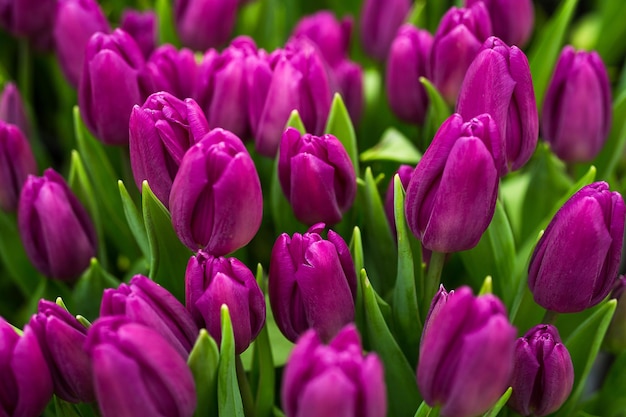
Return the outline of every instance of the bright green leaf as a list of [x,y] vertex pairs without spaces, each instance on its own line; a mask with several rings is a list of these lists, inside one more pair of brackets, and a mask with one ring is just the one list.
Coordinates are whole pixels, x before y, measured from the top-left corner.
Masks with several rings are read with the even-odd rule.
[[127,190],[122,180],[118,181],[118,186],[127,222],[132,233],[145,258],[148,259],[150,256],[150,249],[147,235],[142,216]]
[[201,329],[187,362],[194,378],[196,389],[198,403],[194,415],[196,417],[217,417],[217,375],[219,363],[219,351],[216,342],[208,333],[205,329]]
[[174,7],[171,0],[156,0],[155,10],[157,15],[157,35],[159,44],[171,44],[175,46],[180,46],[180,41],[178,37],[173,14],[174,10]]
[[235,343],[231,320],[227,305],[222,305],[221,310],[221,319],[222,335],[219,364],[218,369],[218,382],[217,386],[218,394],[218,408],[220,416],[244,417],[244,410],[237,378],[235,359]]
[[289,118],[286,124],[286,128],[291,127],[297,129],[300,133],[302,135],[307,134],[306,129],[302,120],[297,110],[293,110],[291,113]]
[[389,127],[383,134],[379,143],[372,148],[365,150],[360,156],[361,161],[365,162],[380,161],[390,161],[412,165],[416,165],[420,160],[422,155],[409,139],[405,137],[402,133],[393,127]]
[[447,103],[441,94],[431,82],[431,81],[424,77],[420,77],[420,81],[425,89],[429,99],[429,104],[422,140],[423,145],[422,149],[426,149],[430,144],[434,136],[434,135],[441,125],[452,113]]
[[513,388],[509,387],[496,403],[489,411],[485,413],[483,417],[496,417],[502,409],[506,404],[510,397],[512,393],[512,389]]
[[626,351],[615,358],[615,360],[611,365],[609,371],[604,380],[598,403],[602,408],[602,415],[606,417],[623,417],[626,409],[626,395],[624,395],[624,387],[626,387]]
[[81,276],[72,291],[72,297],[76,311],[89,320],[94,321],[99,315],[102,296],[105,289],[110,288],[117,288],[121,282],[104,270],[96,258],[92,258],[89,267]]
[[343,145],[349,155],[356,173],[359,174],[359,167],[357,143],[356,135],[352,121],[343,101],[339,93],[335,93],[331,106],[324,133],[335,135]]

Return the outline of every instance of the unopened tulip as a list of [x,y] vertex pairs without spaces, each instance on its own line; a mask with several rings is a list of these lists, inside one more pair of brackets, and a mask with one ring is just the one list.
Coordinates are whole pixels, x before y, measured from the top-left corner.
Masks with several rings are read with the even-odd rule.
[[145,59],[147,60],[155,49],[157,41],[157,28],[156,13],[149,9],[142,12],[130,9],[125,9],[121,17],[120,28],[134,38],[142,52]]
[[348,111],[353,124],[357,124],[360,120],[364,105],[364,79],[362,66],[350,60],[345,60],[331,69],[334,77],[335,87],[334,91],[340,94]]
[[174,3],[174,18],[177,31],[183,45],[198,51],[204,51],[209,48],[218,47],[227,42],[233,30],[236,20],[237,0],[176,0]]
[[542,137],[549,142],[553,151],[559,158],[567,162],[590,162],[598,155],[607,139],[611,127],[612,111],[611,89],[606,68],[597,52],[575,51],[573,47],[565,46],[557,62],[555,71],[546,93],[542,111]]
[[546,309],[562,313],[578,312],[598,304],[608,295],[617,278],[624,235],[624,226],[626,211],[623,197],[617,192],[611,192],[606,182],[596,182],[582,188],[569,199],[556,213],[537,244],[531,259],[528,272],[528,284],[535,301]]
[[13,124],[19,127],[22,132],[26,137],[30,137],[31,128],[23,101],[15,83],[11,82],[7,82],[4,86],[3,90],[0,96],[0,120]]
[[257,337],[265,322],[266,311],[264,295],[257,283],[253,274],[242,262],[235,258],[214,257],[201,251],[189,259],[185,275],[186,291],[186,306],[199,327],[204,327],[219,342],[221,338],[221,332],[220,309],[223,304],[227,305],[231,316],[235,345],[235,353],[239,354],[246,350],[252,341]]
[[0,27],[15,36],[25,37],[37,48],[43,50],[49,50],[53,48],[52,32],[54,25],[54,17],[57,0],[3,0],[0,4]]
[[353,19],[347,17],[339,21],[331,11],[323,10],[309,16],[302,18],[295,27],[292,33],[292,37],[305,36],[315,43],[329,65],[333,67],[348,58]]
[[409,13],[411,6],[410,0],[366,0],[362,7],[360,22],[360,35],[362,44],[367,54],[379,61],[383,61],[387,58],[392,41],[397,31]]
[[464,0],[467,8],[479,2],[483,2],[488,10],[493,29],[493,34],[501,39],[509,45],[515,45],[521,48],[525,46],[532,33],[534,21],[534,9],[532,0]]
[[509,323],[504,306],[498,298],[490,294],[475,297],[469,287],[460,287],[431,320],[426,332],[422,336],[417,374],[418,387],[428,406],[441,406],[441,415],[447,417],[470,417],[481,415],[490,408],[507,389],[512,373],[516,334],[515,328]]
[[17,208],[21,189],[29,175],[36,175],[37,167],[32,151],[28,142],[18,127],[0,120],[0,209],[7,211],[15,211]]
[[173,46],[168,43],[157,48],[151,55],[144,67],[141,68],[139,78],[143,96],[147,96],[153,93],[163,91],[169,93],[182,100],[193,96],[195,88],[197,73],[197,64],[195,60],[194,53],[190,50],[185,48],[178,50]]
[[429,310],[424,321],[424,325],[423,334],[427,332],[430,326],[434,319],[440,312],[442,308],[446,305],[450,298],[454,295],[455,291],[454,290],[446,291],[445,287],[441,284],[438,291],[433,298],[430,305]]
[[618,354],[626,350],[626,299],[624,295],[626,291],[626,277],[620,276],[612,289],[610,297],[617,300],[617,306],[604,339],[604,347],[610,352]]

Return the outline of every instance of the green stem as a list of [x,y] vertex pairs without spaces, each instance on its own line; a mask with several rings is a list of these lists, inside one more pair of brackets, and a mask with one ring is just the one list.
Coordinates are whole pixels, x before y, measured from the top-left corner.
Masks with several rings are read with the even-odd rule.
[[551,310],[546,310],[546,311],[541,322],[543,324],[550,324],[554,325],[559,315],[559,313]]
[[241,358],[239,354],[235,355],[236,359],[236,370],[244,411],[244,415],[247,417],[255,417],[255,412],[254,399],[250,385],[246,375],[244,367]]
[[437,292],[441,281],[441,275],[445,261],[446,253],[433,251],[429,263],[425,278],[423,298],[422,307],[424,316],[425,318],[430,306],[432,299]]

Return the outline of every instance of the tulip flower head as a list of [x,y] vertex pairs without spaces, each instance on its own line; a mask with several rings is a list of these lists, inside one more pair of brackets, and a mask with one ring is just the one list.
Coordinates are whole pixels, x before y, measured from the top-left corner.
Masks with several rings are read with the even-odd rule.
[[168,43],[157,48],[150,56],[145,65],[140,70],[139,78],[143,96],[147,96],[153,93],[158,92],[165,91],[182,100],[193,97],[196,83],[197,69],[197,64],[195,60],[194,53],[190,50],[185,48],[178,50],[173,46]]
[[465,0],[465,6],[469,7],[482,1],[488,10],[493,29],[493,34],[501,39],[509,45],[515,45],[521,48],[525,46],[531,35],[533,30],[534,20],[534,8],[532,0]]
[[31,127],[29,123],[24,104],[20,93],[14,82],[7,82],[4,87],[0,96],[0,120],[13,124],[19,127],[21,131],[26,137],[30,137]]
[[390,46],[397,31],[409,13],[411,6],[410,0],[366,0],[362,6],[360,21],[360,35],[362,44],[367,54],[379,61],[385,61],[388,55]]
[[126,32],[134,38],[143,54],[144,58],[147,60],[155,49],[157,41],[157,30],[156,13],[152,10],[147,10],[142,12],[130,9],[125,9],[121,17],[120,28]]
[[199,51],[204,51],[209,48],[213,48],[218,47],[227,42],[233,30],[236,20],[237,0],[176,0],[174,3],[174,20],[177,31],[183,45],[192,49]]
[[21,190],[28,176],[36,174],[37,166],[31,149],[29,143],[17,126],[4,122],[0,120],[0,209],[7,211],[14,211],[18,208],[18,203]]

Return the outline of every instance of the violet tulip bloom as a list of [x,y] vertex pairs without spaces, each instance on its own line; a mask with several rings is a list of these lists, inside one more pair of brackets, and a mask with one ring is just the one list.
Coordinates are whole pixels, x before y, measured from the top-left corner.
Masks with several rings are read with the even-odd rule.
[[91,365],[89,358],[83,347],[88,330],[71,314],[61,306],[53,302],[41,299],[38,305],[38,313],[32,316],[29,324],[38,341],[51,373],[55,395],[64,400],[72,403],[85,402],[93,402],[95,398],[93,388]]
[[94,227],[88,213],[60,175],[52,169],[47,169],[42,177],[29,176],[23,186],[18,205],[18,227],[25,250],[31,262],[42,274],[55,279],[72,282],[87,268],[92,257],[96,255],[97,240]]
[[350,417],[383,417],[387,415],[387,400],[383,366],[377,355],[373,353],[364,355],[358,331],[353,324],[348,324],[333,338],[328,345],[324,345],[318,334],[313,330],[307,331],[299,340],[289,356],[284,373],[281,394],[283,408],[287,417],[337,416]]
[[496,37],[490,37],[485,42],[482,48],[468,69],[462,84],[456,110],[466,119],[487,112],[495,121],[505,142],[507,166],[510,171],[518,170],[529,160],[535,150],[538,138],[538,117],[534,91],[528,61],[523,52],[515,46],[510,47]]
[[512,394],[508,402],[508,406],[521,415],[543,417],[559,409],[568,397],[572,389],[574,380],[574,371],[572,361],[567,349],[561,341],[557,328],[549,324],[539,324],[531,329],[522,337],[517,340],[515,350],[514,369],[510,384],[512,388]]
[[590,162],[598,155],[605,143],[611,127],[612,111],[611,89],[606,68],[597,52],[576,51],[572,46],[565,46],[557,62],[555,71],[547,90],[542,111],[542,137],[551,144],[551,148],[558,157],[567,162]]
[[140,71],[139,77],[139,81],[143,96],[148,96],[156,92],[164,91],[182,100],[186,98],[193,97],[195,89],[198,68],[193,52],[185,48],[178,50],[172,45],[166,44],[157,48],[152,54]]
[[8,212],[17,210],[21,190],[28,176],[36,174],[37,166],[31,149],[29,143],[17,126],[4,122],[0,120],[0,209]]
[[490,408],[507,389],[513,369],[513,364],[516,330],[508,321],[505,309],[501,301],[491,294],[475,297],[469,287],[460,287],[431,320],[426,332],[422,336],[417,374],[418,387],[428,406],[441,406],[441,415],[448,417],[471,417],[482,414]]
[[352,30],[353,22],[350,17],[343,18],[341,21],[336,18],[333,12],[326,10],[322,10],[299,20],[292,32],[292,37],[305,36],[318,46],[319,49],[329,66],[333,67],[348,59],[350,40]]
[[387,58],[391,44],[397,31],[409,13],[411,6],[411,0],[366,0],[362,6],[362,10],[360,20],[360,36],[362,44],[366,53],[379,61],[383,61]]
[[156,13],[152,10],[147,10],[142,12],[130,9],[123,10],[121,18],[120,28],[134,38],[140,49],[146,61],[156,48],[157,38],[157,22]]
[[355,313],[356,275],[353,262],[348,247],[339,234],[329,229],[327,241],[321,235],[325,224],[318,224],[313,226],[304,234],[295,233],[292,238],[285,232],[277,239],[272,250],[268,282],[270,304],[278,327],[286,338],[295,342],[301,334],[310,328],[314,329],[323,341],[330,341],[344,325],[353,321]]
[[53,48],[53,41],[52,32],[54,25],[54,17],[57,0],[3,0],[0,4],[0,28],[4,28],[8,32],[13,35],[27,38],[35,47],[41,50],[49,50]]
[[499,180],[498,174],[504,171],[504,152],[498,129],[490,115],[484,114],[465,122],[459,114],[454,114],[444,122],[413,172],[406,194],[405,211],[408,226],[412,232],[422,243],[425,248],[434,251],[450,253],[470,249],[477,245],[483,233],[487,228],[494,214]]
[[467,8],[479,2],[483,2],[488,10],[493,29],[493,34],[501,39],[508,45],[515,45],[521,48],[525,46],[532,33],[534,22],[534,8],[532,0],[464,0]]
[[19,127],[22,133],[27,137],[29,137],[32,130],[30,125],[22,98],[14,82],[7,82],[4,86],[3,90],[0,96],[0,120],[13,124]]
[[201,251],[189,259],[185,275],[186,291],[186,306],[198,326],[206,328],[211,336],[220,344],[221,338],[221,328],[220,311],[223,304],[227,304],[231,316],[235,345],[235,353],[239,354],[246,350],[252,341],[257,337],[265,322],[266,313],[265,298],[251,271],[240,261],[235,258],[214,257]]
[[89,330],[85,347],[92,361],[95,391],[102,417],[129,417],[144,416],[191,417],[196,407],[196,394],[193,376],[185,361],[169,343],[156,331],[139,323],[129,322],[125,316],[102,317],[95,321]]
[[170,195],[170,206],[173,226],[180,240],[192,250],[203,249],[215,256],[225,255],[246,245],[255,235],[261,224],[263,207],[262,194],[259,177],[254,164],[244,145],[239,138],[230,132],[220,129],[213,129],[186,152],[173,183]]
[[135,105],[130,115],[129,128],[129,142],[131,166],[136,185],[141,190],[143,181],[147,180],[151,189],[160,201],[168,208],[169,198],[173,182],[186,151],[203,137],[210,130],[204,114],[195,101],[187,98],[184,102],[166,92],[160,92],[151,95],[141,107]]
[[455,291],[453,290],[448,292],[441,283],[439,289],[431,301],[430,307],[425,319],[424,322],[423,335],[427,332],[431,324],[434,320],[436,316],[438,316],[442,308],[446,305],[450,298],[454,295]]
[[183,45],[198,51],[204,51],[209,48],[218,47],[227,42],[234,28],[236,18],[237,4],[237,0],[176,0],[174,3],[174,19],[177,31]]
[[556,213],[537,244],[531,258],[528,273],[528,284],[536,303],[547,309],[562,313],[579,312],[598,304],[608,295],[617,278],[623,242],[626,211],[623,197],[617,192],[611,192],[606,182],[596,182],[582,188],[569,199]]
[[626,351],[626,298],[624,295],[626,292],[626,277],[622,276],[616,281],[609,298],[617,300],[617,306],[604,339],[604,348],[608,351],[617,354],[619,354]]

